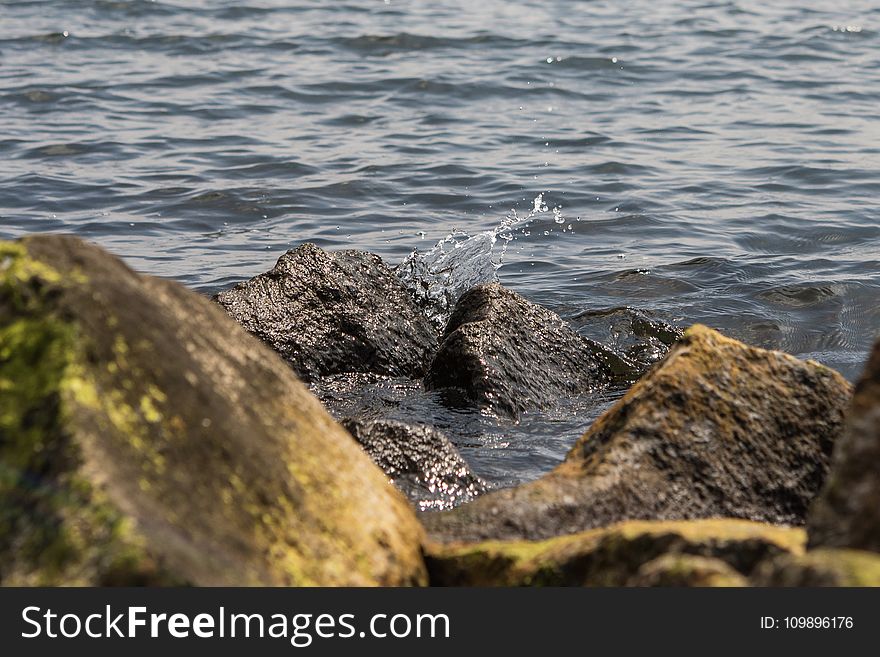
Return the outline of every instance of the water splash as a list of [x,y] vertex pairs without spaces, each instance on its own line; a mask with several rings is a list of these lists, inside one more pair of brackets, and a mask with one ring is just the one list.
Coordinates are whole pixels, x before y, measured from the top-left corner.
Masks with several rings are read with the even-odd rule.
[[544,193],[540,193],[533,200],[532,208],[523,216],[513,209],[492,229],[472,235],[464,231],[455,229],[426,252],[413,251],[396,269],[396,273],[433,322],[442,329],[459,297],[474,286],[495,281],[509,245],[520,234],[529,235],[526,230],[536,217],[552,211],[555,224],[562,224],[565,220],[559,207],[549,208],[544,199]]

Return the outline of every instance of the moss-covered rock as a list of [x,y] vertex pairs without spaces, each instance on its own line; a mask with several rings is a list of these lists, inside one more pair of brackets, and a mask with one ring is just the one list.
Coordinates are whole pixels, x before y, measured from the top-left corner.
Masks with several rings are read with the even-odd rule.
[[220,307],[174,283],[135,274],[113,256],[73,238],[50,236],[0,244],[0,584],[9,585],[195,584],[200,585],[353,585],[422,583],[425,578],[420,528],[410,507],[344,430],[333,421],[282,360],[231,320]]
[[758,567],[752,578],[752,584],[760,586],[795,587],[880,587],[880,555],[872,552],[851,549],[821,548],[802,554],[782,555],[769,559]]
[[811,512],[809,523],[809,542],[814,546],[846,547],[880,552],[880,339],[874,347],[864,372],[857,384],[851,406],[848,412],[845,432],[835,450],[831,471],[826,486]]
[[702,326],[694,326],[670,351],[667,357],[635,385],[581,437],[560,466],[541,479],[515,488],[493,491],[458,509],[422,517],[433,539],[447,541],[518,538],[536,539],[573,533],[627,519],[680,519],[714,517],[735,517],[781,524],[802,524],[808,507],[824,482],[835,438],[841,432],[843,413],[850,398],[850,386],[839,374],[817,363],[797,359],[782,353],[750,347]]
[[741,587],[749,585],[748,579],[720,559],[687,554],[665,554],[641,566],[636,574],[627,581],[627,586],[640,587]]
[[[426,559],[432,585],[455,586],[597,586],[651,585],[675,579],[679,585],[694,585],[714,579],[716,583],[741,584],[738,574],[747,575],[763,560],[785,553],[801,554],[806,537],[802,529],[781,527],[733,519],[709,519],[705,520],[660,522],[629,521],[572,535],[537,541],[487,541],[475,543],[429,544]],[[717,559],[730,569],[687,560],[654,562],[665,555],[678,557],[691,556]]]

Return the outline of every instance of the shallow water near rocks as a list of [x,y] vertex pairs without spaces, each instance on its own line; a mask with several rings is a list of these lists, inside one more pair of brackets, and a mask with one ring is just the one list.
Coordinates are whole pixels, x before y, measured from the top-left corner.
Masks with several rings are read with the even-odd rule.
[[[586,2],[360,0],[325,3],[272,0],[212,1],[1,0],[0,22],[0,238],[42,231],[70,232],[104,245],[142,271],[176,279],[208,294],[269,268],[284,250],[310,240],[327,249],[361,248],[418,271],[426,295],[441,299],[487,275],[566,317],[585,335],[622,349],[633,347],[633,318],[643,316],[681,326],[702,321],[746,342],[816,359],[854,379],[880,323],[880,5],[869,0],[840,3],[782,0]],[[560,401],[559,407],[512,424],[447,406],[403,381],[352,388],[339,404],[378,404],[388,394],[390,412],[435,423],[450,432],[478,473],[501,484],[534,478],[554,465],[611,398]]]

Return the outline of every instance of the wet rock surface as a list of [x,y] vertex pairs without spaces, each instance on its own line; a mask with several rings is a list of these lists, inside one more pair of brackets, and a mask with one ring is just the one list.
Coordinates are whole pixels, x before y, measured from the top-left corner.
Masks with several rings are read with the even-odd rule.
[[313,381],[322,376],[345,373],[371,373],[380,375],[421,377],[437,345],[437,330],[418,307],[402,283],[378,256],[360,251],[341,251],[329,253],[312,244],[305,244],[282,255],[273,269],[218,294],[215,298],[234,319],[284,357],[304,380]]
[[425,377],[425,387],[430,390],[451,389],[460,392],[469,401],[490,412],[515,418],[524,412],[550,406],[561,398],[587,394],[603,388],[614,382],[623,383],[637,378],[637,367],[631,362],[599,344],[577,334],[556,314],[495,283],[474,287],[459,299],[448,322],[438,350]]
[[[724,578],[727,585],[738,585],[764,561],[785,554],[802,554],[805,537],[804,530],[731,519],[656,522],[648,521],[628,521],[571,535],[536,541],[513,540],[428,545],[426,560],[432,585],[461,586],[614,586],[637,585],[699,585],[709,579]],[[690,556],[718,561],[689,562]],[[657,558],[667,557],[658,563]]]
[[412,425],[386,420],[362,420],[347,418],[340,421],[372,459],[391,479],[394,484],[421,510],[437,510],[448,509],[470,501],[487,489],[486,483],[472,472],[455,447],[444,434],[427,425]]
[[143,584],[244,585],[404,585],[426,581],[421,551],[422,531],[409,504],[277,355],[239,327],[219,306],[172,282],[136,275],[113,256],[71,237],[47,236],[0,244],[0,541],[0,582],[4,585],[139,585]]
[[831,471],[827,484],[811,513],[809,524],[810,544],[816,546],[846,547],[880,552],[880,340],[874,346],[863,374],[857,385],[847,418],[846,429],[836,448]]
[[599,419],[575,445],[563,463],[542,479],[510,489],[493,491],[456,510],[422,517],[432,537],[442,541],[527,538],[536,539],[573,533],[627,519],[671,519],[730,517],[784,524],[803,524],[808,507],[824,482],[834,442],[842,429],[843,415],[850,398],[851,387],[839,374],[812,361],[801,361],[786,354],[749,347],[705,327],[695,326],[670,350],[669,355]]

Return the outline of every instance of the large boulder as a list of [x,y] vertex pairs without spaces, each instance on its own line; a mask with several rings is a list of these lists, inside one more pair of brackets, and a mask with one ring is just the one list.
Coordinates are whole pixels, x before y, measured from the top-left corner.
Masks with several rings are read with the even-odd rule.
[[50,236],[0,243],[0,584],[11,585],[191,584],[196,585],[392,585],[423,583],[425,572],[421,551],[422,531],[410,506],[349,436],[327,413],[279,357],[232,321],[220,307],[174,283],[138,275],[101,250],[71,237]]
[[427,425],[413,425],[387,420],[366,420],[346,418],[341,423],[392,481],[421,511],[449,509],[471,500],[487,490],[486,482],[472,472],[455,447],[443,433]]
[[425,388],[433,390],[450,388],[459,390],[472,403],[495,414],[516,418],[523,412],[548,407],[563,398],[596,392],[614,381],[630,381],[636,378],[633,364],[598,343],[578,335],[556,314],[527,300],[497,283],[476,286],[459,299],[448,322],[439,348],[425,378]]
[[576,444],[561,465],[543,478],[515,488],[493,491],[460,508],[422,518],[437,540],[473,540],[497,538],[541,538],[572,533],[626,519],[670,519],[734,517],[781,524],[803,524],[808,507],[824,482],[834,441],[842,429],[843,414],[850,397],[850,386],[839,374],[817,363],[745,345],[702,326],[695,326],[670,350],[669,355],[602,416]]
[[847,419],[847,425],[843,436],[837,445],[827,485],[812,510],[809,525],[809,542],[814,546],[845,547],[880,552],[880,340],[875,345],[862,377],[857,384]]
[[437,331],[396,276],[377,255],[359,251],[326,252],[312,244],[305,244],[280,256],[273,269],[218,294],[215,298],[236,321],[271,347],[290,363],[303,380],[312,381],[322,376],[344,373],[371,373],[392,376],[421,377],[437,345]]
[[444,544],[428,543],[426,557],[431,584],[449,586],[555,586],[744,585],[746,577],[762,562],[785,554],[802,554],[805,537],[803,529],[781,527],[730,519],[710,519],[706,520],[665,522],[629,521],[572,535],[537,541],[518,540]]

